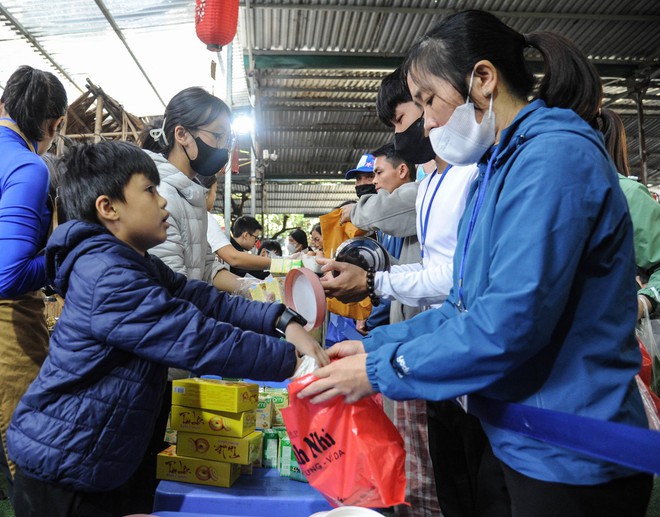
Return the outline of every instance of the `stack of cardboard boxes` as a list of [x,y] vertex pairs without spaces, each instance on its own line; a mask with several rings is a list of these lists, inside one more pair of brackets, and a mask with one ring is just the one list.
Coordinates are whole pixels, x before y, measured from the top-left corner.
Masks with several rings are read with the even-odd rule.
[[211,379],[190,378],[173,381],[172,404],[170,426],[177,431],[177,445],[170,447],[158,455],[157,478],[162,479],[224,487],[230,487],[240,475],[242,466],[250,466],[261,457],[262,432],[255,430],[257,422],[257,408],[259,401],[259,385],[237,381],[227,381]]

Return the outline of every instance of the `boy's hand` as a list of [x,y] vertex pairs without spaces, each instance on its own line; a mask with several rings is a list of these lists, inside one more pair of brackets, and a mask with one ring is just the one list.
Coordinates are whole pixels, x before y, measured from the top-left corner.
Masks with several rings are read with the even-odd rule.
[[325,350],[321,347],[319,343],[312,338],[299,323],[293,321],[288,324],[285,330],[285,339],[294,345],[299,355],[307,355],[313,357],[319,366],[324,366],[330,363],[329,358]]

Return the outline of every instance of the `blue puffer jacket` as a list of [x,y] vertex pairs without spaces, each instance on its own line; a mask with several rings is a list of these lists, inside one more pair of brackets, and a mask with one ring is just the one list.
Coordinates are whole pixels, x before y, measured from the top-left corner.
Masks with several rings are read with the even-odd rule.
[[168,367],[181,367],[199,374],[219,374],[234,377],[282,380],[292,375],[296,362],[295,349],[291,344],[262,334],[274,335],[274,323],[285,307],[279,304],[263,304],[219,293],[209,284],[174,273],[157,258],[149,255],[141,256],[100,226],[72,220],[57,228],[49,241],[46,258],[48,274],[60,294],[66,297],[66,304],[51,340],[49,356],[17,408],[7,435],[9,455],[27,475],[78,490],[92,492],[111,490],[123,484],[136,469],[145,451],[162,398]]
[[[645,427],[646,420],[634,376],[640,365],[640,351],[633,334],[636,315],[635,272],[631,222],[617,176],[600,136],[571,110],[549,109],[538,99],[522,110],[509,128],[503,131],[490,179],[466,255],[465,240],[476,199],[475,189],[483,182],[487,157],[479,164],[480,174],[460,224],[454,266],[454,288],[443,308],[428,311],[400,324],[378,328],[363,340],[367,355],[367,373],[374,388],[393,399],[424,398],[431,400],[446,400],[467,393],[600,419]],[[580,485],[597,484],[630,474],[631,470],[495,427],[484,425],[496,456],[517,471],[536,479]],[[464,258],[464,311],[457,309],[458,274]]]

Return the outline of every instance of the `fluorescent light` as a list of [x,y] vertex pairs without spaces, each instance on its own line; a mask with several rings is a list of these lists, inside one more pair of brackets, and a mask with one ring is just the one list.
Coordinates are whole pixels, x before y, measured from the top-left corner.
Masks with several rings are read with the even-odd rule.
[[250,134],[252,131],[254,125],[254,121],[252,117],[248,115],[238,115],[233,121],[232,127],[235,133],[240,134]]

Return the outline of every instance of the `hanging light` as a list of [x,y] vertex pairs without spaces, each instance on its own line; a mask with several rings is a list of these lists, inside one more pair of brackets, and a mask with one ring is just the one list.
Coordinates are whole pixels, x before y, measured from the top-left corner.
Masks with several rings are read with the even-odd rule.
[[206,44],[209,50],[217,52],[223,47],[231,43],[236,34],[238,20],[239,0],[196,0],[195,19],[196,34],[201,41]]

